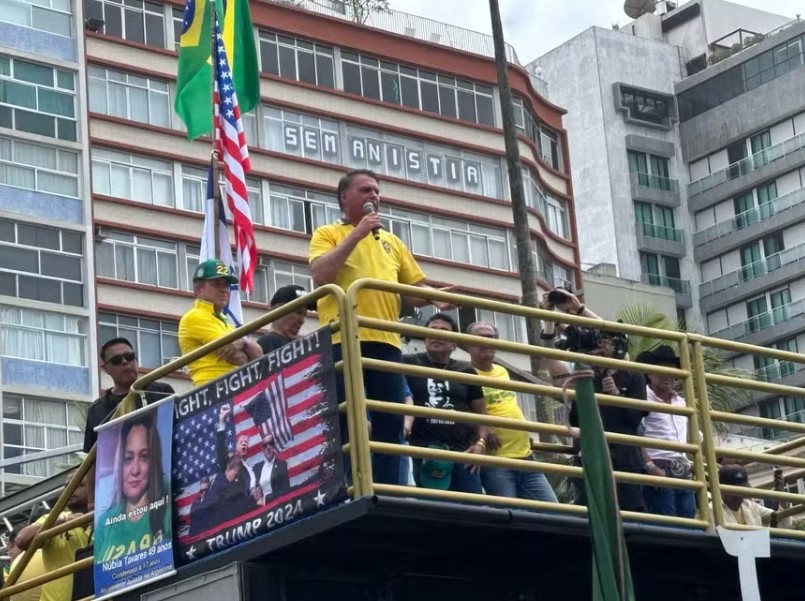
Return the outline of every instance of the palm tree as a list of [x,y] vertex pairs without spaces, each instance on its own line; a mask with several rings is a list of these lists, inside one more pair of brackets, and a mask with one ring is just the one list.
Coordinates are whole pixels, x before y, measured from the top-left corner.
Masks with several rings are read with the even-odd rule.
[[[629,324],[676,332],[685,330],[676,322],[661,312],[655,305],[647,303],[634,303],[620,307],[615,318]],[[752,399],[750,390],[708,383],[707,390],[711,410],[733,412],[751,403]],[[703,351],[704,369],[708,373],[751,379],[755,379],[754,372],[743,369],[728,367],[722,350],[705,347]],[[630,334],[628,348],[629,355],[634,360],[641,352],[653,350],[662,345],[668,345],[678,352],[677,343],[666,340]],[[714,421],[714,426],[721,434],[726,430],[726,425]],[[687,328],[687,332],[702,333],[695,329]],[[694,389],[698,386],[694,376]]]

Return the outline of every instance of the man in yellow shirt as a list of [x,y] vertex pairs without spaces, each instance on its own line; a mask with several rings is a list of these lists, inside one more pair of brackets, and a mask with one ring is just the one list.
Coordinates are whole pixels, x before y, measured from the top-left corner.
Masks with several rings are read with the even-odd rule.
[[[41,550],[37,550],[22,573],[17,580],[16,585],[45,574],[45,570],[43,562]],[[6,579],[16,565],[18,557],[22,554],[22,550],[16,545],[16,539],[20,530],[18,526],[9,536],[7,551],[12,562],[3,573]],[[11,597],[11,601],[39,601],[41,594],[41,586],[37,586],[32,588]]]
[[[481,478],[485,492],[490,495],[553,502],[557,502],[557,498],[545,475],[539,472],[493,467],[482,467]],[[496,428],[495,432],[499,440],[499,447],[490,453],[495,456],[534,462],[530,434],[524,431]],[[494,416],[526,421],[522,411],[517,403],[516,393],[508,390],[483,387],[487,414]],[[494,363],[496,350],[488,347],[478,346],[468,346],[466,350],[470,356],[472,365],[479,375],[509,381],[509,373],[505,368]],[[494,339],[499,338],[498,330],[494,325],[482,322],[476,322],[467,327],[466,334]]]
[[[314,283],[319,286],[333,283],[345,290],[358,278],[371,278],[425,287],[425,276],[408,249],[398,237],[382,228],[380,216],[377,212],[380,200],[378,177],[370,170],[355,170],[344,175],[339,182],[337,192],[342,218],[335,223],[319,227],[313,234],[309,251],[309,261]],[[401,362],[401,342],[398,334],[365,328],[360,328],[359,335],[362,357],[397,362]],[[359,315],[390,321],[398,321],[402,299],[397,294],[365,289],[358,295],[356,311]],[[404,404],[404,378],[401,374],[387,373],[366,369],[364,373],[364,387],[367,398]],[[372,438],[379,442],[402,443],[403,416],[385,413],[372,413]],[[379,483],[400,484],[400,457],[396,456],[373,456],[373,480]],[[328,295],[318,302],[318,315],[323,326],[339,318],[334,298]],[[335,361],[341,360],[340,333],[333,334]],[[345,399],[342,375],[337,375],[337,387],[339,402]],[[412,306],[422,306],[430,303],[420,298],[406,298]],[[447,310],[453,307],[446,303],[432,302],[440,310]]]
[[[51,537],[44,542],[41,548],[41,557],[46,572],[51,572],[75,562],[75,551],[88,546],[89,542],[88,526],[81,526]],[[41,593],[41,601],[71,601],[73,591],[73,575],[69,575],[42,585]],[[63,512],[54,525],[68,521],[86,512],[88,499],[85,481],[82,481],[76,489],[67,504],[68,512]],[[16,539],[16,544],[22,552],[27,549],[45,521],[48,515],[44,515],[33,524],[20,531]],[[73,476],[67,477],[67,484]]]
[[[230,285],[239,282],[223,261],[211,259],[199,264],[193,276],[195,299],[193,307],[179,320],[178,339],[182,354],[186,354],[234,330],[234,326],[228,321],[222,312],[229,302],[230,294]],[[201,386],[262,355],[262,350],[256,342],[245,338],[229,344],[189,364],[189,370],[194,386]]]

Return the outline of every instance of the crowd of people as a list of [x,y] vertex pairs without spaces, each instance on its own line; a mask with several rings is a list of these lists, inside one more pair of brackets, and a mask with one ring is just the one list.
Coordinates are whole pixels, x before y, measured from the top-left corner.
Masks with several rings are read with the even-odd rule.
[[[372,454],[373,481],[386,484],[408,484],[411,477],[417,487],[557,503],[557,497],[546,476],[532,465],[537,460],[528,431],[477,425],[452,419],[448,412],[469,413],[525,421],[515,393],[504,386],[480,386],[461,381],[475,374],[506,384],[511,374],[496,361],[496,349],[480,343],[463,348],[470,361],[455,359],[456,344],[438,337],[437,332],[460,332],[449,303],[412,296],[404,299],[411,307],[433,305],[436,311],[424,325],[436,335],[424,338],[424,352],[403,355],[400,337],[396,333],[360,327],[358,335],[362,357],[442,370],[439,375],[414,376],[363,368],[365,397],[442,410],[438,416],[419,417],[369,411],[372,440],[466,453],[468,462],[413,458],[411,465],[398,455]],[[342,216],[337,222],[319,228],[313,233],[308,256],[315,286],[334,284],[346,290],[357,279],[371,278],[429,289],[425,274],[399,237],[383,228],[379,214],[380,188],[378,177],[370,170],[356,170],[343,175],[336,188]],[[224,431],[231,406],[222,406],[216,433],[220,474],[202,481],[193,509],[191,533],[203,531],[212,505],[241,513],[242,505],[256,506],[289,489],[288,470],[269,434],[262,441],[263,458],[258,463],[247,463],[248,441],[235,440],[230,453]],[[244,337],[190,363],[188,370],[194,386],[200,386],[298,338],[308,312],[316,310],[322,326],[339,318],[334,298],[330,296],[274,321],[257,341]],[[179,322],[179,344],[184,355],[234,330],[224,314],[236,276],[219,260],[203,261],[193,274],[195,302]],[[114,514],[135,508],[159,496],[167,476],[161,473],[159,442],[154,443],[154,424],[146,418],[129,422],[121,432],[120,452],[131,458],[115,492]],[[129,340],[115,337],[100,348],[101,367],[113,382],[89,408],[83,450],[88,453],[98,440],[94,428],[109,419],[140,374],[135,349]],[[688,442],[688,419],[681,415],[601,404],[599,408],[605,431],[681,443]],[[594,390],[599,393],[684,407],[672,377],[621,370],[595,369]],[[614,470],[677,479],[691,479],[691,461],[681,452],[614,444],[609,447]],[[697,513],[694,495],[691,490],[619,483],[617,489],[620,509],[691,518]],[[26,569],[24,579],[71,563],[77,550],[90,545],[91,529],[79,527],[49,539]],[[354,309],[360,316],[396,322],[403,299],[397,294],[364,288]],[[722,509],[729,522],[760,526],[774,513],[751,499],[724,495]],[[598,317],[569,291],[558,289],[544,296],[540,308],[588,317]],[[21,600],[69,601],[72,596],[72,577],[65,577],[17,597]],[[95,507],[95,474],[93,468],[77,490],[60,521]],[[168,511],[148,513],[147,523],[135,517],[126,526],[134,538],[140,531],[168,535]],[[628,358],[619,334],[603,332],[589,354],[621,359]],[[671,346],[662,346],[635,358],[646,365],[679,367],[679,360]],[[43,519],[12,533],[8,548],[12,560],[28,547]],[[272,310],[308,293],[303,287],[292,285],[275,290],[269,305]],[[570,365],[558,360],[544,360],[553,384],[561,387],[570,374]],[[722,467],[720,481],[735,485],[749,485],[746,469],[739,465]],[[480,338],[499,339],[495,324],[479,321],[466,327],[464,332]],[[152,403],[175,393],[169,385],[156,382],[145,387],[144,403]],[[561,317],[545,321],[540,342],[552,347],[561,333]],[[519,467],[478,466],[470,461],[475,454],[516,460]],[[100,531],[94,541],[96,555],[116,544]],[[333,334],[333,360],[342,359],[340,331]],[[337,374],[337,401],[345,400],[343,375]],[[584,464],[574,437],[573,460],[579,466]],[[575,502],[584,504],[583,487],[577,486]],[[569,425],[578,425],[574,405],[570,412]]]

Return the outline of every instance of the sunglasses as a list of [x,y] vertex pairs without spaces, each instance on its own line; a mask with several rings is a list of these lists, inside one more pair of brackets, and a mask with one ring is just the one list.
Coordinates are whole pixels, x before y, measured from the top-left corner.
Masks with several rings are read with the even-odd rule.
[[121,364],[124,360],[129,363],[133,362],[136,358],[136,353],[132,351],[110,357],[105,363],[110,364],[117,366]]

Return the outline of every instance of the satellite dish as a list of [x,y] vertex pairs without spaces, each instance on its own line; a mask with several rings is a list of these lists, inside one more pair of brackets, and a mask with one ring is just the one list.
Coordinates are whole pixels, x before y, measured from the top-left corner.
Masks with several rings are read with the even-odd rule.
[[636,19],[645,14],[650,14],[654,13],[656,6],[656,0],[626,0],[624,4],[624,11],[631,19]]

